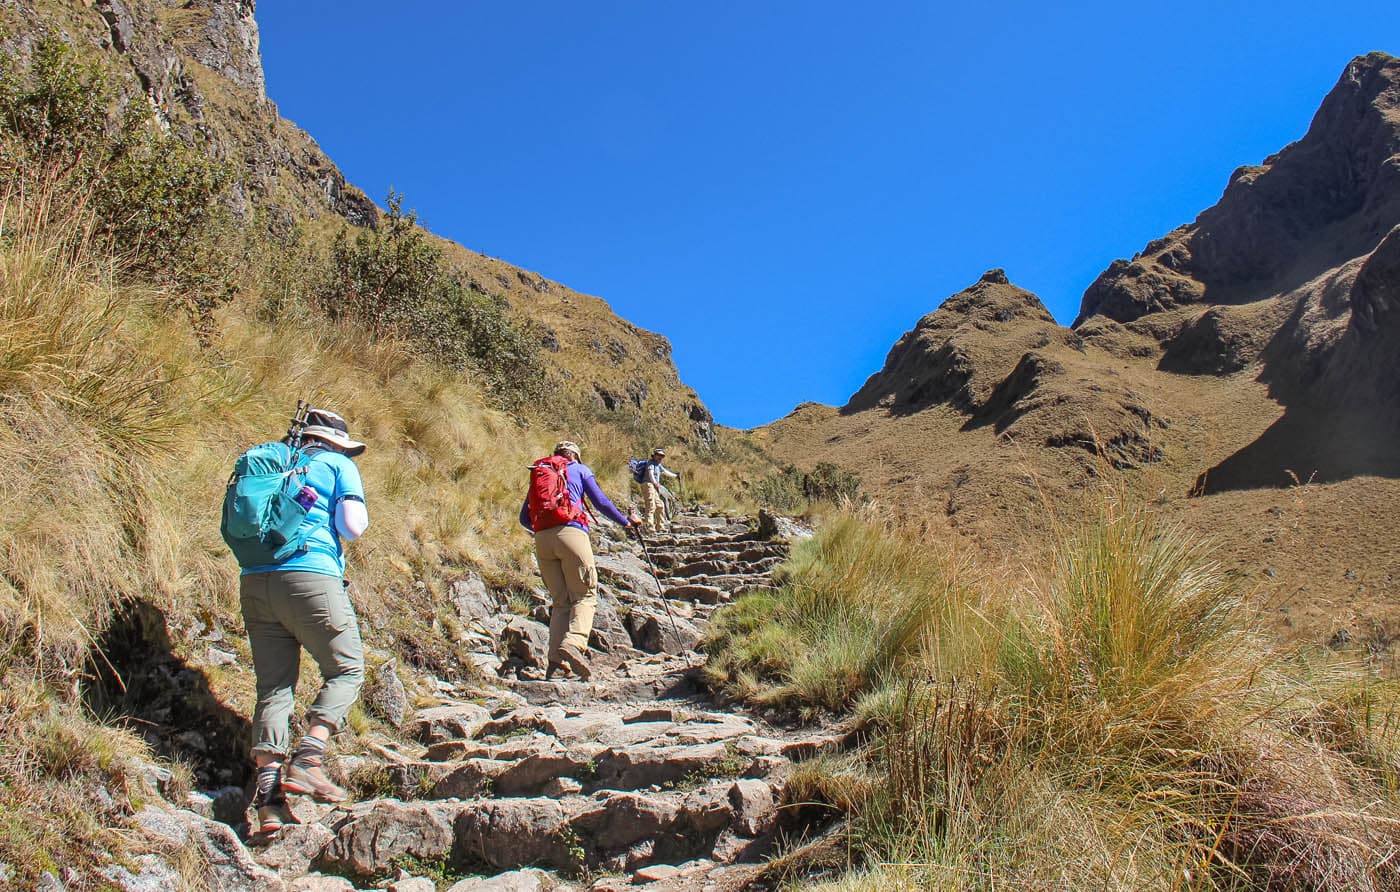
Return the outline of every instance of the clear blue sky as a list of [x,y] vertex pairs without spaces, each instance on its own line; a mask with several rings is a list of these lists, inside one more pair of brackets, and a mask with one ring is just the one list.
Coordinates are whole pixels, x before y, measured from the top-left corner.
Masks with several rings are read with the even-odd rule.
[[1103,268],[1214,204],[1234,167],[1257,162],[1299,136],[1350,58],[1374,49],[1400,54],[1400,10],[1391,2],[1102,4],[713,0],[707,3],[536,0],[528,3],[369,2],[365,0],[263,0],[258,9],[269,94],[286,116],[308,130],[353,181],[381,203],[392,185],[434,232],[607,300],[621,316],[671,338],[679,370],[724,424],[747,428],[779,417],[804,400],[841,404],[880,366],[892,342],[926,312],[994,266],[1039,295],[1062,324],[1073,320],[1083,291]]

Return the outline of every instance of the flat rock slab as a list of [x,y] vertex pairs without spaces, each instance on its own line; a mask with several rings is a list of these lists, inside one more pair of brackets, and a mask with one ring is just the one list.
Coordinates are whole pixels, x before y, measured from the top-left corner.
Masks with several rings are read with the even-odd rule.
[[409,734],[421,743],[429,745],[449,740],[473,738],[482,726],[491,720],[491,712],[483,706],[471,703],[457,703],[419,710],[408,730]]
[[595,760],[596,772],[590,786],[595,789],[631,790],[677,783],[687,779],[705,777],[708,770],[730,758],[730,752],[724,744],[716,742],[691,746],[641,746],[610,748],[599,754]]
[[296,877],[306,873],[319,858],[334,838],[333,832],[320,822],[316,823],[287,825],[275,833],[261,839],[262,845],[256,845],[250,840],[250,850],[258,862],[285,877]]

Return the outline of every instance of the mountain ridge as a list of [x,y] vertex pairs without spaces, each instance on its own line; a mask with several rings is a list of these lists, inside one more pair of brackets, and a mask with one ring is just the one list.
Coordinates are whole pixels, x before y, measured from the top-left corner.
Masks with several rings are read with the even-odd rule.
[[[1396,360],[1400,335],[1400,61],[1382,52],[1353,58],[1321,104],[1306,135],[1258,164],[1236,169],[1219,201],[1190,223],[1153,240],[1131,259],[1116,260],[1089,286],[1072,326],[1058,326],[1035,297],[993,271],[948,299],[895,342],[883,366],[840,408],[807,404],[755,433],[777,459],[805,465],[827,460],[860,476],[867,491],[913,522],[972,541],[991,554],[1015,553],[1048,529],[1047,511],[1091,510],[1092,494],[1107,485],[1147,499],[1219,544],[1231,565],[1269,591],[1287,589],[1307,607],[1277,617],[1281,632],[1325,639],[1340,625],[1400,627],[1400,613],[1377,593],[1400,573],[1400,557],[1386,545],[1356,553],[1371,529],[1397,523],[1400,469],[1393,447],[1400,423]],[[1279,554],[1271,527],[1281,494],[1300,489],[1307,493],[1312,554]]]

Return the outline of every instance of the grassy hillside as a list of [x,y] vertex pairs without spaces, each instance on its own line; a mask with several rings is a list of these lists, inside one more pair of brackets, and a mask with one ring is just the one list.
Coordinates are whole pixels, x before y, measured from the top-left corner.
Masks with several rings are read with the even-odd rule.
[[[219,165],[140,117],[107,131],[100,71],[51,43],[31,69],[13,68],[0,89],[0,575],[0,861],[9,880],[25,886],[45,870],[75,869],[73,888],[89,887],[101,862],[139,855],[142,835],[131,832],[131,815],[159,792],[178,799],[183,788],[243,782],[247,741],[230,730],[252,713],[253,679],[237,601],[237,567],[217,534],[220,506],[231,463],[249,445],[281,436],[298,398],[338,410],[369,448],[361,458],[372,528],[348,550],[353,597],[374,664],[394,655],[412,669],[442,677],[471,675],[447,592],[450,582],[476,571],[497,589],[523,593],[536,584],[529,537],[516,522],[528,464],[564,436],[579,442],[605,490],[626,504],[626,458],[669,430],[642,414],[603,410],[559,384],[566,370],[521,334],[531,325],[503,302],[472,289],[409,215],[387,216],[377,231],[307,226],[292,238],[272,239],[257,216],[242,221],[225,213],[228,182]],[[739,470],[723,438],[698,450],[676,449],[692,497],[731,503]],[[147,695],[178,709],[169,729],[123,710]],[[393,732],[357,710],[343,747]],[[170,743],[183,720],[204,722],[200,747]],[[739,446],[732,454],[759,468],[759,455]],[[412,294],[398,296],[384,283],[408,280]],[[234,654],[231,664],[210,658],[211,647]],[[159,673],[144,659],[163,648]],[[190,860],[191,888],[198,888],[199,865]],[[192,252],[170,254],[171,238]],[[169,757],[173,780],[159,780]]]
[[[1335,450],[1392,442],[1346,418],[1297,411],[1278,402],[1255,364],[1220,376],[1175,374],[1160,370],[1161,348],[1140,324],[1130,329],[1111,322],[1070,331],[1027,314],[1000,314],[1015,286],[979,283],[968,289],[982,299],[961,306],[952,298],[920,327],[937,333],[909,381],[954,379],[950,392],[931,401],[838,408],[808,403],[753,435],[778,461],[832,463],[858,476],[863,489],[911,525],[922,525],[934,537],[955,539],[993,564],[1050,548],[1046,504],[1067,512],[1095,510],[1095,483],[1108,476],[1212,543],[1225,568],[1242,579],[1273,632],[1319,644],[1339,633],[1384,655],[1400,624],[1391,583],[1400,573],[1400,552],[1390,538],[1374,533],[1400,524],[1400,482],[1392,475],[1363,472],[1313,479],[1318,463],[1301,449],[1308,437],[1327,440]],[[1200,493],[1200,480],[1248,454],[1258,473],[1274,468],[1270,482]],[[1170,330],[1200,310],[1173,310],[1152,321]],[[1278,314],[1277,302],[1233,311],[1234,315]],[[965,356],[962,374],[952,374],[938,356]],[[1258,455],[1261,438],[1277,447],[1271,455]],[[1242,329],[1265,328],[1254,316]]]

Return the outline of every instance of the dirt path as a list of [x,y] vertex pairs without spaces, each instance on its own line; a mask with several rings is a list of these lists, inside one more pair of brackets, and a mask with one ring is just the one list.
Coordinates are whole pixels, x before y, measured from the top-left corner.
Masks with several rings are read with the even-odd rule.
[[648,541],[667,599],[666,606],[636,544],[605,536],[597,557],[603,592],[591,650],[594,678],[543,680],[544,626],[535,619],[492,612],[488,599],[475,609],[486,632],[509,654],[496,689],[461,689],[439,706],[418,711],[410,729],[419,744],[340,758],[339,769],[358,787],[372,786],[382,795],[339,808],[296,802],[303,824],[286,828],[270,839],[249,840],[254,859],[292,889],[386,888],[416,892],[434,889],[427,877],[444,867],[485,876],[437,886],[459,892],[471,890],[616,889],[730,890],[745,887],[775,842],[781,787],[794,761],[840,743],[835,736],[785,733],[742,711],[722,709],[703,697],[695,682],[705,657],[697,650],[713,610],[748,590],[771,585],[771,570],[787,555],[787,540],[762,538],[743,520],[684,514],[671,533]]

